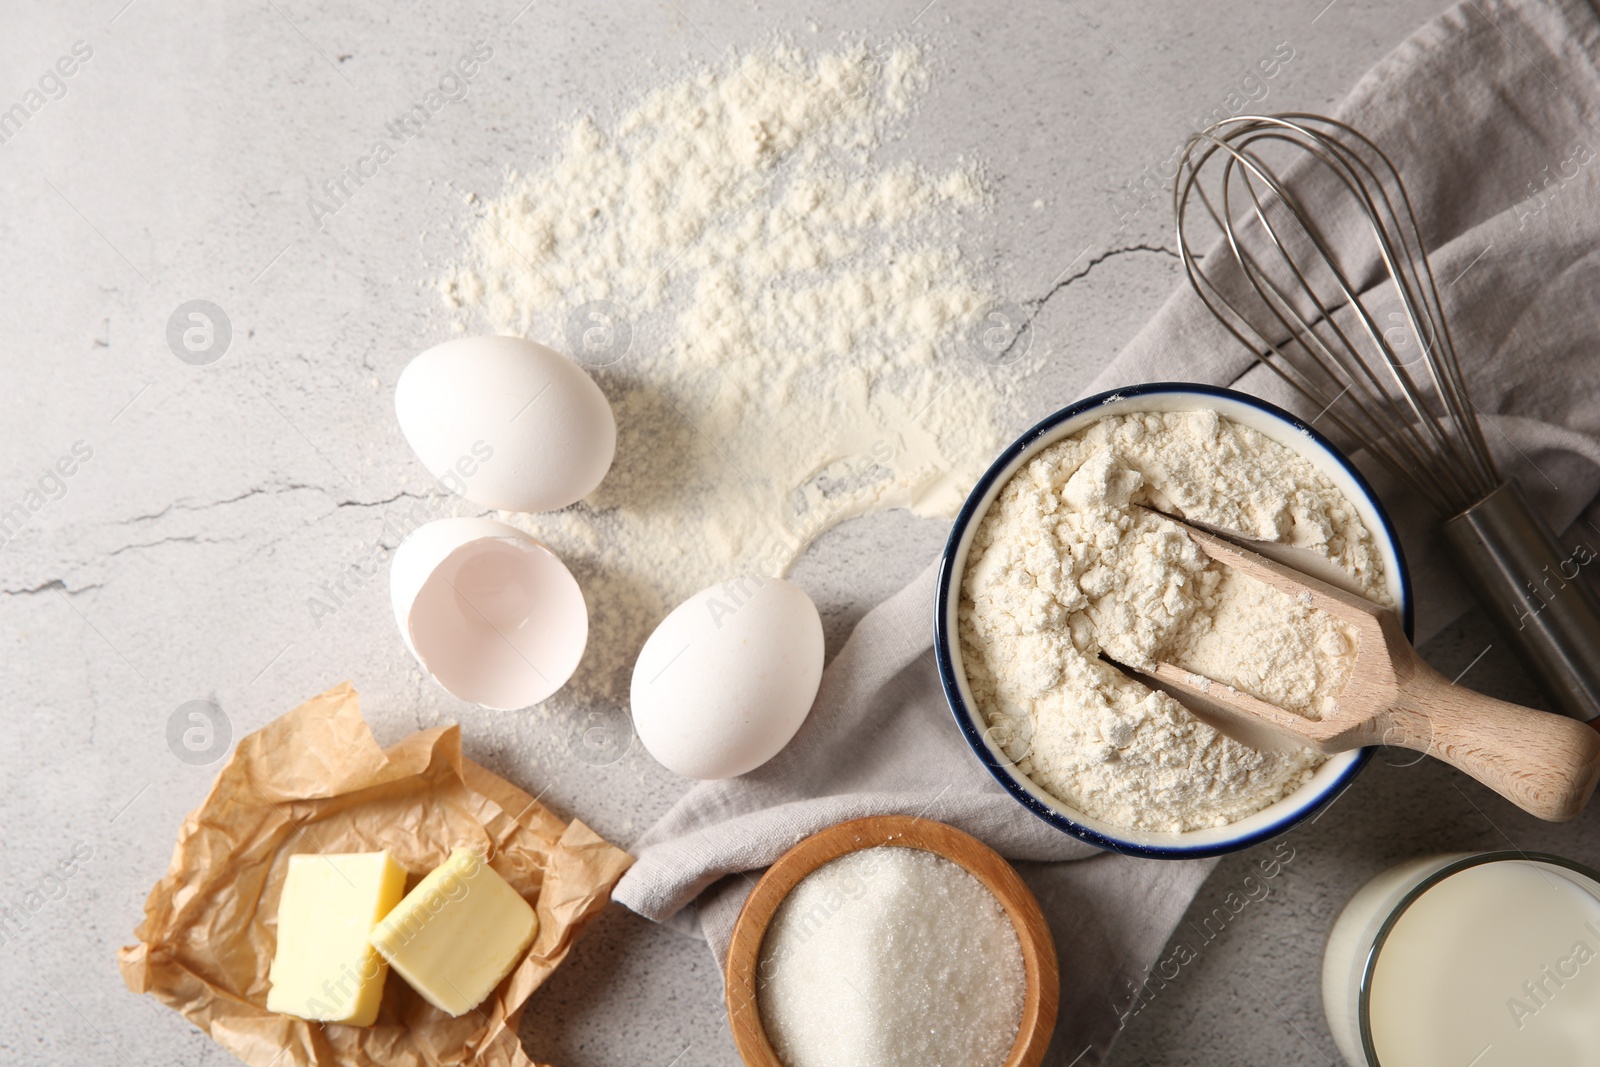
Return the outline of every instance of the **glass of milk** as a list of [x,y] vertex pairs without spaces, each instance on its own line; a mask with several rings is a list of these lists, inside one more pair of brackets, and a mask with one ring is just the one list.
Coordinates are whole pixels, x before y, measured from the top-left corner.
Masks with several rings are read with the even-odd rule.
[[1436,856],[1400,864],[1371,880],[1349,901],[1330,934],[1323,966],[1323,1003],[1336,1045],[1351,1067],[1562,1067],[1596,1063],[1600,1052],[1600,874],[1548,853],[1500,852]]

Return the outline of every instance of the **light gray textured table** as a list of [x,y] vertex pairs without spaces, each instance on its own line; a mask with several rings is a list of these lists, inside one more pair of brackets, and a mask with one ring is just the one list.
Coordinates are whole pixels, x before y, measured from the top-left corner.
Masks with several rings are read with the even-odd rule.
[[[571,722],[549,712],[490,713],[457,702],[421,676],[399,641],[380,574],[318,627],[306,600],[373,549],[388,511],[433,488],[394,428],[390,390],[407,358],[448,334],[426,277],[453,246],[459,208],[445,184],[492,194],[503,166],[542,159],[559,120],[781,29],[818,48],[845,32],[882,36],[908,30],[930,45],[937,81],[901,152],[933,162],[966,152],[988,160],[997,197],[990,248],[1010,299],[1044,302],[1036,337],[1052,354],[1045,387],[1030,391],[1028,420],[1068,401],[1180,281],[1162,201],[1117,222],[1118,191],[1169,156],[1194,116],[1221,103],[1255,59],[1287,41],[1294,53],[1258,107],[1322,109],[1438,5],[1437,0],[1135,5],[1084,2],[996,7],[967,0],[915,0],[874,10],[829,0],[803,5],[469,3],[414,5],[404,12],[294,0],[200,7],[153,0],[95,5],[7,5],[0,35],[0,108],[15,102],[81,40],[93,53],[0,147],[0,508],[15,502],[81,440],[91,456],[0,550],[0,682],[8,738],[0,751],[0,907],[14,908],[36,889],[52,897],[0,940],[0,1059],[9,1064],[231,1062],[177,1015],[125,991],[113,964],[169,854],[175,830],[216,770],[179,761],[167,745],[168,718],[186,700],[214,700],[237,737],[340,679],[352,678],[382,742],[446,721],[465,723],[469,753],[626,845],[686,788],[640,753],[599,769],[566,756]],[[1295,831],[1287,871],[1131,1022],[1113,1063],[1322,1063],[1333,1055],[1316,992],[1320,945],[1336,908],[1365,877],[1395,859],[1444,848],[1547,847],[1595,862],[1594,815],[1575,828],[1543,828],[1443,767],[1374,765],[1317,824]],[[735,1063],[706,948],[612,907],[530,1007],[522,1035],[530,1054],[560,1065]],[[892,513],[854,522],[824,537],[794,571],[823,609],[833,650],[866,608],[910,579],[939,549],[941,524]],[[465,104],[448,108],[320,231],[305,201],[480,38],[496,51]],[[1426,650],[1441,668],[1501,696],[1528,697],[1522,679],[1486,631],[1469,618]],[[219,304],[233,327],[226,356],[208,367],[179,362],[164,337],[173,309],[194,298]],[[1248,870],[1250,854],[1225,860],[1194,906],[1207,913]],[[63,884],[46,877],[76,846],[93,852]]]

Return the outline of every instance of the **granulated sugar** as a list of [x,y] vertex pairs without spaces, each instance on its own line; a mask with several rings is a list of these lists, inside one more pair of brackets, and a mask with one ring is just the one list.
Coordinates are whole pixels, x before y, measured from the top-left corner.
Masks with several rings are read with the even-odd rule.
[[963,578],[959,633],[966,674],[981,713],[1010,758],[1037,784],[1083,813],[1123,827],[1171,832],[1229,824],[1272,803],[1301,785],[1323,760],[1310,752],[1266,753],[1243,746],[1194,719],[1173,698],[1145,687],[1099,657],[1146,669],[1162,660],[1313,718],[1327,711],[1350,675],[1354,646],[1346,625],[1277,590],[1213,563],[1175,524],[1133,505],[1142,505],[1262,540],[1306,548],[1334,562],[1370,598],[1388,602],[1382,558],[1353,506],[1309,462],[1273,440],[1210,411],[1108,417],[1040,453],[1009,480],[979,526]]
[[991,297],[959,250],[963,226],[987,202],[977,166],[967,161],[934,172],[909,162],[882,163],[878,148],[909,121],[929,78],[916,48],[855,46],[817,56],[781,43],[702,68],[644,96],[609,123],[575,120],[556,156],[527,174],[514,174],[470,226],[466,255],[439,283],[461,326],[526,335],[564,351],[588,367],[615,406],[619,437],[615,467],[592,498],[560,514],[511,518],[562,554],[591,596],[591,653],[573,683],[576,691],[619,696],[638,646],[666,609],[699,589],[745,571],[778,575],[820,533],[848,517],[896,506],[948,518],[1003,439],[995,421],[1017,368],[995,369],[972,352],[968,337]]
[[941,856],[915,848],[883,846],[850,853],[819,868],[795,885],[769,924],[760,953],[758,998],[764,1029],[786,1067],[999,1067],[1017,1037],[1025,995],[1025,974],[1016,931],[996,898],[966,870]]

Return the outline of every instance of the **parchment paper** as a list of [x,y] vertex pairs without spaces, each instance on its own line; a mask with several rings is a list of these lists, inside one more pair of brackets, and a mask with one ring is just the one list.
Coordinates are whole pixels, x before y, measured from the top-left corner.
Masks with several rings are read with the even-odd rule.
[[[526,793],[462,756],[458,725],[415,733],[386,751],[380,749],[360,713],[356,691],[346,682],[314,698],[240,741],[201,806],[183,821],[168,873],[151,891],[136,935],[141,943],[119,950],[118,965],[130,990],[154,995],[253,1067],[331,1067],[335,1065],[533,1067],[516,1034],[523,1004],[560,964],[585,925],[602,910],[632,858],[577,821],[565,823]],[[454,1019],[430,1006],[391,971],[376,1024],[370,1028],[310,1023],[266,1011],[267,973],[275,948],[278,899],[291,854],[388,850],[409,873],[408,890],[458,846],[481,848],[496,871],[536,907],[540,928],[527,956],[481,1007]]]

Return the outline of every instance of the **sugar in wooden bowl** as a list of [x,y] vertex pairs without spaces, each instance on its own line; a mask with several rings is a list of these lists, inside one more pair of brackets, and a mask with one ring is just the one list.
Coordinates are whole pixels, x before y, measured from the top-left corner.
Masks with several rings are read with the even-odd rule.
[[809,837],[779,859],[751,892],[736,924],[727,963],[727,998],[732,1032],[743,1060],[754,1067],[911,1067],[1034,1067],[1043,1057],[1055,1022],[1059,979],[1054,946],[1035,899],[1013,869],[988,847],[958,829],[925,819],[887,815],[843,823]]

